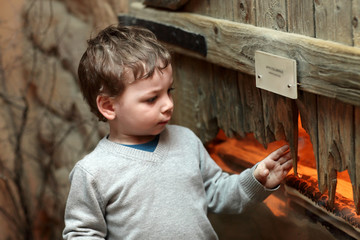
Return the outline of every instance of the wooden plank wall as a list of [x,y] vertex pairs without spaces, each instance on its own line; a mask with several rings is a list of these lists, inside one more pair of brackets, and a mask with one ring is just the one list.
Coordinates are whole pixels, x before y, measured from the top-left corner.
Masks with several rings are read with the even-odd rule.
[[[319,183],[319,188],[323,191],[329,190],[331,202],[334,200],[337,172],[348,169],[353,186],[355,203],[360,211],[360,107],[341,102],[335,99],[300,91],[298,99],[293,100],[255,88],[254,76],[228,69],[197,59],[175,54],[174,59],[174,75],[176,83],[176,92],[175,96],[176,108],[174,115],[175,122],[189,127],[195,131],[204,142],[215,138],[219,127],[230,137],[237,135],[242,136],[251,131],[264,146],[273,141],[285,139],[289,142],[293,155],[297,156],[297,117],[299,111],[303,126],[310,136],[315,154]],[[273,1],[261,0],[190,0],[181,11],[195,13],[208,16],[296,34],[333,41],[351,46],[360,47],[360,27],[358,21],[360,17],[360,0],[304,0],[300,1],[284,0]],[[296,158],[293,164],[296,171]]]
[[[355,148],[354,152],[355,158],[355,164],[353,164],[351,172],[355,172],[355,179],[350,179],[355,185],[353,183],[354,200],[356,207],[359,213],[360,205],[360,149],[360,107],[354,107],[354,145]],[[352,27],[353,45],[356,47],[360,47],[360,28],[359,24],[360,16],[360,0],[353,0],[351,16],[352,20]]]

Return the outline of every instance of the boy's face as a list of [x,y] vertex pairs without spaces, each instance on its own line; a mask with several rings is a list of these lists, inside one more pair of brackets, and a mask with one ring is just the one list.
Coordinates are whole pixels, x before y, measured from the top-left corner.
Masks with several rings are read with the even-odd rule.
[[115,119],[109,121],[110,125],[110,140],[126,144],[139,144],[149,141],[164,130],[166,125],[171,118],[173,110],[172,87],[173,82],[172,71],[172,66],[168,64],[167,68],[160,70],[156,68],[153,75],[146,79],[137,80],[127,85],[125,90],[122,95],[116,98],[113,103],[113,106],[115,114]]

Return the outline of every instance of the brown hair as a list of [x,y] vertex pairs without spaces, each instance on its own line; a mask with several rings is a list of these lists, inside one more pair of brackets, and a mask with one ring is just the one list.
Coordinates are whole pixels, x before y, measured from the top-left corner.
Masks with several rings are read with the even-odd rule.
[[[151,76],[154,72],[155,68],[166,68],[170,63],[171,57],[167,49],[158,42],[155,35],[150,31],[146,29],[138,27],[116,26],[110,26],[99,32],[97,36],[88,40],[88,46],[79,63],[78,72],[80,87],[84,97],[89,105],[92,112],[102,121],[107,121],[97,108],[96,99],[98,95],[103,94],[113,97],[121,95],[125,88],[127,83],[125,77],[127,70],[131,70],[134,75],[134,80],[143,79]],[[159,60],[163,66],[157,66]]]

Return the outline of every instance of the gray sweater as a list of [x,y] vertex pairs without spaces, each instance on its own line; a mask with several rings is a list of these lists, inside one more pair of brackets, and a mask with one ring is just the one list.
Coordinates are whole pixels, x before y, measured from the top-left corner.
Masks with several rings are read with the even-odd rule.
[[63,232],[64,239],[107,239],[111,240],[130,239],[177,240],[202,239],[207,240],[218,239],[207,217],[207,211],[227,213],[239,213],[250,205],[264,200],[272,191],[264,188],[253,176],[253,169],[247,169],[239,175],[230,175],[223,172],[210,157],[200,140],[190,130],[183,127],[169,125],[161,134],[158,145],[153,153],[127,147],[110,141],[106,138],[102,139],[94,150],[77,163],[70,175],[71,186],[65,212],[65,228]]

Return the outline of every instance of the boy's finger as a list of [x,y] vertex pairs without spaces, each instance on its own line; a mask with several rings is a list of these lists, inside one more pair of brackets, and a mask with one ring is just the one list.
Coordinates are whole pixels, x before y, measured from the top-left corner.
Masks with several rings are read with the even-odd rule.
[[292,160],[293,159],[290,159],[283,164],[282,165],[283,169],[289,171],[291,171],[289,170],[293,167]]
[[270,158],[271,157],[276,160],[278,160],[289,148],[289,146],[287,145],[285,145],[281,147],[270,154]]
[[278,161],[281,165],[288,161],[288,160],[292,158],[291,154],[292,153],[288,152],[286,154],[281,157]]

